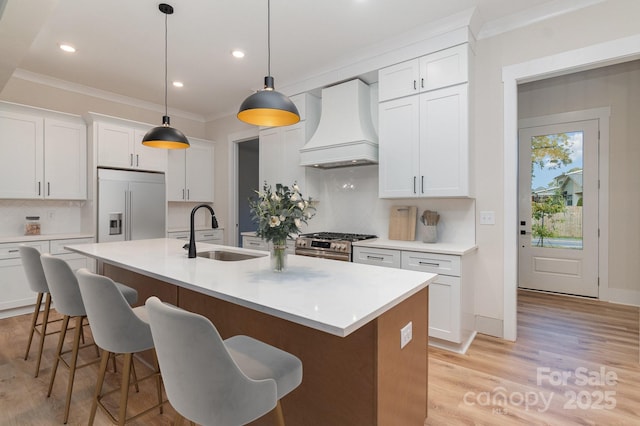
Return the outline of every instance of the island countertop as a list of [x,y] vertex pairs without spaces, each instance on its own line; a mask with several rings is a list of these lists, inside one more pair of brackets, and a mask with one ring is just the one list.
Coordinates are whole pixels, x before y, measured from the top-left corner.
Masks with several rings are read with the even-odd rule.
[[210,296],[338,336],[345,337],[426,287],[438,275],[429,273],[395,269],[301,256],[289,255],[287,271],[278,273],[271,270],[269,257],[267,252],[197,242],[198,252],[216,250],[255,254],[262,257],[239,261],[221,261],[197,257],[188,260],[183,240],[167,239],[158,239],[73,245],[65,246],[70,250],[122,268]]

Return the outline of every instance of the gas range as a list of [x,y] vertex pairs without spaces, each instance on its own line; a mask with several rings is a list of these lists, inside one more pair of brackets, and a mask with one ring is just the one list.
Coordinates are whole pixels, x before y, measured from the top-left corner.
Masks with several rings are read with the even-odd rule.
[[303,234],[298,237],[296,241],[295,255],[300,255],[330,259],[346,261],[352,261],[352,243],[358,241],[375,238],[378,237],[374,235],[331,232],[320,232],[316,233]]

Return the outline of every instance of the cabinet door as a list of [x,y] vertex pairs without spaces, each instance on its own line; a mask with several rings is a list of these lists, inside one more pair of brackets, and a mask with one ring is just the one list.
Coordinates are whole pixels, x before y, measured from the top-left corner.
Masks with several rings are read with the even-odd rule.
[[290,186],[297,182],[302,193],[306,195],[306,167],[300,165],[300,149],[306,144],[306,122],[301,122],[294,125],[288,126],[281,128],[282,136],[282,162],[280,166],[282,173],[280,182],[285,185]]
[[167,201],[186,201],[186,196],[185,178],[186,172],[186,151],[192,149],[192,147],[185,150],[169,150],[168,155],[167,180]]
[[378,92],[379,102],[406,96],[418,93],[419,89],[418,85],[419,73],[419,64],[418,60],[410,60],[379,70],[378,76],[379,86]]
[[419,123],[420,119],[419,108],[419,96],[415,95],[385,102],[379,104],[379,198],[402,198],[415,197],[418,191],[419,145]]
[[43,119],[36,116],[6,112],[0,112],[0,197],[17,199],[36,198],[42,198],[43,190]]
[[460,85],[421,94],[420,101],[420,195],[436,197],[469,196],[469,157],[468,112],[468,98],[467,94],[468,84]]
[[193,202],[214,202],[214,196],[213,192],[214,182],[214,147],[206,143],[191,143],[190,148],[186,149],[186,169],[185,173],[186,191],[186,200]]
[[57,199],[80,200],[87,198],[87,159],[86,126],[79,123],[66,122],[47,118],[44,123],[44,135],[45,139],[44,150],[45,163],[44,168],[44,197],[50,199]]
[[461,317],[460,278],[443,275],[438,275],[435,281],[429,283],[429,336],[438,338],[457,343],[461,343]]
[[259,131],[259,187],[261,190],[265,181],[270,185],[275,186],[276,183],[281,183],[282,155],[284,150],[283,145],[283,141],[281,135],[281,130],[277,128],[271,128]]
[[36,241],[38,242],[18,243],[6,243],[0,244],[0,311],[10,309],[32,305],[36,302],[36,293],[31,290],[20,259],[19,250],[19,246],[23,244],[35,247],[41,253],[45,253],[49,251],[49,246],[48,241]]
[[168,156],[167,149],[156,148],[148,147],[142,144],[142,140],[147,131],[148,130],[136,129],[134,131],[134,150],[135,154],[134,163],[134,167],[141,170],[156,171],[160,171],[165,172],[167,169]]
[[463,44],[458,46],[433,53],[425,56],[419,59],[420,65],[420,91],[427,91],[463,83],[468,80],[468,44]]
[[134,133],[132,128],[117,125],[109,123],[97,123],[98,131],[98,144],[97,153],[99,166],[103,166],[125,168],[130,168],[134,167],[134,156],[133,147]]

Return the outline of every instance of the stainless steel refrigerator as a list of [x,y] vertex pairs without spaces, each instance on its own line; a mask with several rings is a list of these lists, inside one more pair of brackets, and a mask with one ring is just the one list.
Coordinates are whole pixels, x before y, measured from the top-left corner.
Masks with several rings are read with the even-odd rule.
[[98,168],[98,242],[120,241],[153,238],[162,238],[166,236],[166,202],[165,175],[161,173],[130,171]]

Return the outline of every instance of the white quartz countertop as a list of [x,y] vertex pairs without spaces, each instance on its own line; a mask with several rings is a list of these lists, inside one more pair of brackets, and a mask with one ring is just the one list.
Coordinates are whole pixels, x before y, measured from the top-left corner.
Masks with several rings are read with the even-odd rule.
[[267,252],[197,242],[197,251],[222,250],[256,254],[262,257],[240,261],[220,261],[203,258],[188,259],[186,251],[182,248],[184,241],[172,239],[152,239],[135,241],[86,244],[65,246],[70,250],[148,276],[287,320],[342,337],[346,336],[424,288],[438,276],[434,274],[294,255],[288,255],[288,270],[282,273],[273,272],[270,267],[270,260]]
[[66,239],[85,238],[93,238],[95,235],[88,233],[66,233],[64,234],[43,234],[39,235],[19,236],[8,236],[0,237],[0,243],[24,242],[37,241],[60,240]]
[[377,238],[377,239],[364,240],[353,243],[353,246],[402,250],[407,250],[420,252],[444,254],[459,255],[461,256],[477,250],[478,246],[471,243],[424,243],[420,241],[410,241],[390,240]]

